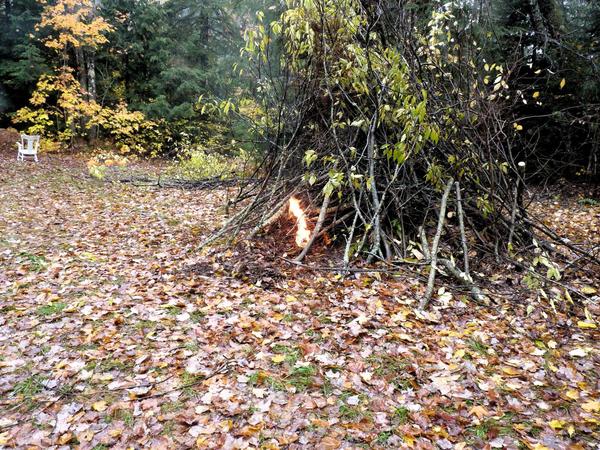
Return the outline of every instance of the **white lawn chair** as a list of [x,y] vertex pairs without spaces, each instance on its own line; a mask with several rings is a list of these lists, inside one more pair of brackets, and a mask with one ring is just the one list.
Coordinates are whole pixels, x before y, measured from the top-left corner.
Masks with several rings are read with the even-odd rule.
[[40,135],[31,135],[21,134],[21,141],[17,142],[18,150],[17,160],[24,161],[25,157],[29,156],[33,157],[36,162],[38,161],[37,154],[39,149],[40,143]]

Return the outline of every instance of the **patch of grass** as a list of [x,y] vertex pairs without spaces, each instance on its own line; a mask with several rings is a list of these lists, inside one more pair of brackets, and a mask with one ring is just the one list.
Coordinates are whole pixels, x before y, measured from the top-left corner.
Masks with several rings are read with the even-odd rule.
[[390,431],[383,431],[378,434],[378,435],[376,439],[376,443],[380,445],[385,445],[393,433]]
[[183,308],[176,306],[171,305],[164,309],[166,309],[168,315],[175,316],[181,314]]
[[299,348],[297,348],[280,344],[275,344],[272,348],[275,353],[281,354],[285,354],[285,361],[292,365],[293,365],[299,360],[301,356],[301,352]]
[[334,388],[332,384],[329,379],[325,379],[321,388],[321,390],[323,394],[325,397],[328,397],[333,393],[334,389]]
[[247,409],[246,414],[247,416],[251,416],[252,415],[256,412],[260,411],[259,407],[251,406]]
[[5,314],[16,310],[16,307],[15,307],[11,305],[7,305],[0,307],[0,314]]
[[366,360],[372,365],[374,375],[385,378],[399,390],[406,390],[412,386],[412,375],[406,370],[411,364],[403,358],[382,354],[376,354],[371,356]]
[[130,367],[131,367],[131,363],[127,362],[128,363],[115,359],[106,359],[97,364],[98,370],[102,372],[108,372],[113,370],[117,370],[121,371],[125,370]]
[[160,409],[163,414],[167,414],[169,413],[176,412],[183,409],[186,405],[182,402],[178,401],[174,401],[172,402],[168,402],[161,405]]
[[[345,391],[340,395],[339,400],[341,404],[339,408],[339,412],[340,416],[345,420],[350,422],[360,420],[365,418],[370,419],[372,415],[371,413],[360,406],[360,404],[365,402],[367,398],[365,394],[356,394],[354,391]],[[358,395],[360,401],[358,405],[351,405],[347,404],[348,398],[355,395]]]
[[320,312],[317,315],[317,320],[323,324],[330,324],[334,323],[331,319],[331,318]]
[[362,417],[362,413],[361,409],[355,406],[345,405],[341,405],[339,409],[340,418],[341,416],[345,420],[350,421],[354,421],[359,418]]
[[180,385],[182,388],[181,392],[187,396],[192,396],[194,393],[195,383],[199,383],[203,378],[202,376],[190,374],[191,373],[184,372],[180,377]]
[[168,436],[172,436],[174,431],[175,426],[175,422],[171,420],[164,422],[163,430],[161,432],[162,435]]
[[67,306],[67,304],[62,302],[58,302],[54,303],[51,303],[47,305],[41,307],[36,310],[36,313],[41,316],[49,316],[61,313]]
[[194,323],[199,323],[202,319],[202,318],[206,316],[206,313],[201,311],[195,311],[191,313],[190,314],[190,320]]
[[24,399],[29,400],[34,396],[42,391],[44,387],[42,383],[45,381],[45,378],[39,375],[31,375],[31,376],[15,384],[13,390],[13,394],[18,396],[22,396]]
[[392,375],[396,375],[400,372],[404,372],[406,368],[409,364],[402,358],[392,356],[384,354],[372,355],[366,360],[374,367],[374,374],[377,376],[384,377]]
[[261,375],[258,371],[253,373],[248,377],[248,381],[247,382],[249,386],[255,386],[259,384],[261,380]]
[[157,327],[157,323],[149,320],[141,320],[137,322],[136,322],[134,326],[136,329],[141,331],[146,330],[152,330]]
[[190,342],[185,345],[185,349],[189,351],[196,352],[198,351],[200,347],[199,346],[198,344],[194,342]]
[[86,343],[74,346],[73,348],[78,351],[83,351],[95,350],[98,348],[98,344],[90,342],[91,343]]
[[355,406],[344,404],[340,406],[339,411],[340,417],[344,420],[349,422],[353,422],[358,421],[364,418],[369,418],[370,414],[358,406]]
[[304,391],[313,384],[316,373],[315,367],[311,365],[306,366],[294,367],[288,379],[289,384],[293,386],[299,391]]
[[125,425],[129,427],[133,426],[134,422],[134,418],[133,414],[130,410],[124,409],[115,409],[111,414],[106,417],[106,423],[110,423],[113,421],[122,421]]
[[44,345],[40,347],[40,352],[43,356],[44,355],[48,354],[51,349],[51,346],[47,345]]
[[272,389],[278,391],[284,391],[286,390],[286,386],[284,382],[277,378],[271,376],[267,376],[264,380],[264,383],[270,387]]
[[600,201],[592,198],[583,198],[579,200],[578,199],[578,203],[583,206],[600,206]]
[[238,170],[244,165],[241,161],[245,159],[244,155],[233,159],[218,153],[208,153],[203,150],[194,150],[187,153],[184,157],[182,156],[178,164],[171,167],[167,173],[172,176],[186,180],[199,180],[207,178],[218,177],[222,179],[231,178],[237,169]]
[[406,423],[408,420],[410,415],[410,411],[405,407],[401,406],[395,409],[393,415],[394,421],[401,425]]
[[482,423],[473,427],[468,428],[470,432],[474,434],[477,437],[481,439],[486,439],[488,434],[490,430],[490,427],[488,422],[482,422]]
[[27,252],[22,252],[18,255],[24,258],[28,261],[30,270],[34,272],[39,272],[43,270],[47,267],[48,263],[44,256],[40,256]]
[[167,218],[166,220],[166,224],[173,227],[178,225],[181,224],[181,220],[176,218]]
[[74,394],[74,388],[72,384],[67,383],[63,384],[62,384],[58,387],[57,391],[61,397],[62,398],[66,399],[71,398]]
[[470,349],[477,353],[482,354],[480,355],[486,356],[488,351],[488,346],[481,341],[477,339],[473,338],[468,340],[467,343]]
[[[482,422],[478,425],[472,427],[468,427],[467,430],[479,439],[484,440],[488,438],[489,433],[493,430],[495,435],[500,435],[504,436],[509,435],[514,435],[514,431],[510,425],[499,423],[504,417],[499,420],[495,419],[489,419]],[[511,419],[508,416],[507,419]]]

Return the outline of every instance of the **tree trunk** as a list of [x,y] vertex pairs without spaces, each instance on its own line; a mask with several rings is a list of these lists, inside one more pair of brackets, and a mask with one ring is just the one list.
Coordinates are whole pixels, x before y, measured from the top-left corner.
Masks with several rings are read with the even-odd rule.
[[[96,86],[95,59],[95,54],[91,50],[87,55],[86,61],[87,69],[88,93],[88,102],[95,102],[97,97]],[[88,140],[92,141],[96,139],[98,134],[98,127],[94,125],[90,127],[88,134]]]
[[75,48],[75,52],[78,74],[79,82],[82,90],[86,93],[87,97],[88,90],[87,73],[85,61],[85,56],[82,48],[78,46]]
[[86,59],[87,71],[88,93],[88,97],[90,101],[96,101],[97,96],[96,87],[95,59],[95,55],[93,52],[89,52]]

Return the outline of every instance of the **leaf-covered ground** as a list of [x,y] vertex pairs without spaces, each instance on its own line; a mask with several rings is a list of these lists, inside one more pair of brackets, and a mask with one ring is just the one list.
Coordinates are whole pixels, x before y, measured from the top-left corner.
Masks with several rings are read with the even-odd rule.
[[[577,325],[576,319],[540,306],[528,312],[518,299],[505,302],[506,307],[481,308],[443,294],[429,314],[416,316],[412,309],[425,288],[418,278],[361,275],[344,280],[331,273],[307,272],[278,263],[269,265],[258,253],[254,261],[241,260],[233,249],[197,254],[197,242],[220,221],[224,192],[148,188],[94,181],[87,176],[84,161],[74,157],[45,157],[40,164],[15,164],[12,153],[0,155],[0,445],[9,448],[313,448],[598,448],[600,411],[598,327]],[[599,300],[588,286],[592,303]]]

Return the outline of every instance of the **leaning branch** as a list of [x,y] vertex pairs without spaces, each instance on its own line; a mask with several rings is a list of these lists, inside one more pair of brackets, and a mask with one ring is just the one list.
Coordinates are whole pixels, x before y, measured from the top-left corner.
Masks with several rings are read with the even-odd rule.
[[302,251],[295,260],[298,262],[302,261],[310,249],[318,235],[325,220],[326,214],[330,199],[330,195],[325,195],[318,219],[312,234],[307,244]]
[[446,212],[447,202],[454,180],[451,178],[448,182],[444,191],[441,202],[439,218],[436,233],[433,242],[431,252],[431,261],[429,277],[426,292],[419,305],[420,310],[425,308],[429,302],[433,293],[437,268],[436,266],[439,244],[445,220]]

